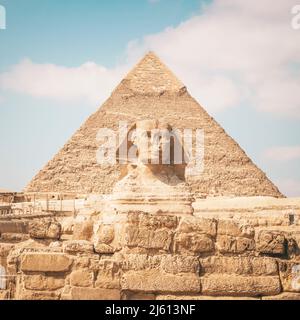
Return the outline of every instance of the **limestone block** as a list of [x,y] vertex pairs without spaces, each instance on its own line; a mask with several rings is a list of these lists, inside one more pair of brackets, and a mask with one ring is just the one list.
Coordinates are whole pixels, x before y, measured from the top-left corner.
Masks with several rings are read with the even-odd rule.
[[150,293],[153,292],[171,292],[176,293],[185,292],[196,293],[200,292],[200,279],[198,276],[191,274],[177,275],[167,274],[154,270],[150,271],[131,271],[127,272],[122,276],[121,281],[121,286],[123,290],[128,290],[133,291]]
[[80,269],[82,270],[77,270],[72,272],[70,276],[70,282],[71,286],[86,287],[91,287],[93,286],[94,278],[94,273],[86,269]]
[[188,273],[199,274],[199,262],[197,257],[193,256],[178,255],[164,254],[158,255],[136,254],[128,254],[124,256],[122,263],[122,271],[134,271],[151,270],[155,269],[158,271],[160,270],[167,273],[171,273],[175,274],[182,273]]
[[83,221],[79,223],[75,223],[73,227],[73,237],[72,235],[73,240],[87,240],[87,241],[91,240],[93,233],[93,222],[89,220],[87,221]]
[[63,247],[64,252],[75,254],[78,253],[92,253],[94,252],[94,248],[92,243],[88,241],[84,240],[72,240],[64,242]]
[[260,253],[268,254],[285,255],[286,251],[285,245],[286,241],[284,234],[280,232],[274,231],[261,230],[258,235],[258,237],[256,243],[256,247],[257,251],[262,252]]
[[93,288],[89,288],[73,287],[71,290],[71,294],[72,300],[120,300],[121,296],[120,295],[120,291],[116,289],[107,289]]
[[242,237],[237,237],[236,240],[236,252],[238,253],[242,253],[242,252],[255,250],[255,243],[254,239],[250,239]]
[[233,296],[250,296],[271,295],[275,295],[281,293],[281,286],[279,277],[271,276],[261,276],[257,277],[253,276],[244,276],[222,275],[209,275],[201,278],[202,292],[205,295]]
[[16,221],[0,221],[0,234],[5,233],[27,233],[27,231],[28,227],[26,222],[20,221],[14,222]]
[[21,270],[24,271],[50,272],[65,272],[69,270],[73,261],[67,256],[63,254],[57,253],[24,253],[21,258]]
[[99,238],[99,242],[105,244],[109,245],[114,239],[114,227],[110,225],[101,225],[97,233]]
[[60,299],[63,300],[72,300],[71,292],[71,288],[70,285],[66,285],[61,292]]
[[253,239],[237,237],[234,237],[226,235],[219,235],[221,236],[217,236],[217,240],[216,245],[218,249],[221,253],[242,253],[246,251],[253,251],[255,248],[255,242]]
[[190,233],[179,233],[181,234],[176,234],[174,241],[175,252],[180,253],[184,253],[188,254],[195,253],[195,254],[211,252],[214,250],[214,243],[212,239],[208,236],[206,234]]
[[209,235],[213,237],[216,235],[216,221],[213,219],[198,218],[193,216],[188,216],[181,219],[177,232],[180,233],[189,233],[194,232],[200,234],[205,234]]
[[177,227],[177,217],[173,215],[152,215],[150,214],[138,213],[133,212],[128,214],[128,223],[131,224],[137,224],[141,227],[152,228],[157,229],[162,228],[166,228],[173,229]]
[[79,256],[81,257],[76,257],[75,261],[74,262],[74,269],[81,269],[88,268],[90,264],[90,258],[85,256]]
[[278,275],[278,265],[276,260],[271,258],[265,257],[252,257],[254,258],[249,258],[251,259],[252,267],[252,273],[255,275]]
[[14,233],[2,233],[1,236],[1,240],[7,242],[18,242],[25,241],[29,239],[29,235],[28,234]]
[[8,256],[8,255],[13,248],[14,248],[14,244],[2,243],[0,243],[0,257],[4,257]]
[[35,275],[24,275],[23,280],[25,289],[41,291],[49,291],[56,290],[61,288],[65,286],[65,281],[64,277],[59,277],[40,275]]
[[183,273],[192,273],[199,274],[200,270],[200,265],[197,257],[193,256],[171,255],[164,255],[162,256],[161,257],[161,269],[165,272],[174,274]]
[[118,249],[114,247],[103,243],[99,243],[94,246],[94,248],[95,252],[101,254],[111,254],[115,252]]
[[49,220],[36,220],[29,223],[29,234],[31,238],[42,239],[59,239],[61,234],[61,227],[60,223]]
[[119,289],[120,287],[120,266],[119,262],[111,260],[105,259],[103,259],[99,261],[99,270],[96,282],[95,281],[95,286],[100,288],[113,289]]
[[0,290],[0,301],[3,300],[8,300],[10,296],[9,294],[9,290]]
[[153,294],[138,293],[126,292],[123,296],[122,300],[156,300],[156,296]]
[[299,255],[300,254],[300,250],[297,242],[297,238],[295,236],[295,238],[290,235],[286,237],[286,247],[287,255],[290,257],[294,257]]
[[127,225],[125,231],[125,244],[129,247],[140,247],[148,249],[162,249],[168,251],[170,247],[172,240],[172,236],[173,232],[167,228],[157,229],[155,230],[144,227],[138,227],[134,225]]
[[17,300],[58,300],[60,299],[60,295],[58,292],[52,291],[34,291],[22,289],[21,291],[16,297]]
[[283,291],[296,292],[300,292],[300,260],[296,261],[292,261],[280,260],[282,261],[278,261],[279,267],[279,272],[282,285],[283,289]]
[[116,251],[121,249],[114,239],[115,239],[115,233],[114,226],[110,225],[100,225],[95,235],[94,240],[95,252],[102,254],[110,254],[115,252]]
[[157,255],[137,254],[126,254],[128,255],[124,255],[124,258],[122,264],[122,270],[124,271],[128,271],[132,270],[137,271],[146,270],[157,269],[159,268],[161,263],[162,257],[161,255]]
[[223,274],[249,275],[278,275],[278,268],[276,260],[271,258],[261,257],[238,257],[216,256],[200,259],[201,271],[202,274],[210,274],[214,273]]
[[236,237],[244,237],[253,238],[254,236],[254,228],[250,225],[244,225],[232,220],[219,220],[218,223],[218,234],[221,235],[226,235]]
[[262,297],[262,300],[300,300],[300,293],[296,293],[284,292],[283,293],[273,296],[268,296]]

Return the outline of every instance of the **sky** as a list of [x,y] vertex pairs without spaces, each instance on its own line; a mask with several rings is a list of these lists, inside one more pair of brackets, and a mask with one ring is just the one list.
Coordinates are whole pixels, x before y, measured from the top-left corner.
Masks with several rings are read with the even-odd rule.
[[86,0],[0,0],[6,12],[6,29],[0,31],[0,188],[21,191],[31,179],[57,152],[92,112],[97,110],[124,76],[147,51],[152,50],[169,66],[197,100],[241,146],[251,158],[287,196],[300,196],[300,28],[294,28],[300,20],[294,7],[300,2],[296,0],[262,0],[258,1],[244,0]]

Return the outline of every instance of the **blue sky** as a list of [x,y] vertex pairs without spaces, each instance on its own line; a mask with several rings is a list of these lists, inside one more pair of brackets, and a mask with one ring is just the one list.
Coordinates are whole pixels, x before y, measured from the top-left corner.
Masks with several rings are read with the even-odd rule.
[[0,0],[0,5],[5,6],[7,15],[7,29],[0,32],[0,187],[20,191],[37,172],[59,149],[88,116],[97,109],[121,78],[148,49],[154,50],[175,72],[188,87],[189,91],[245,150],[248,154],[287,195],[300,197],[300,126],[300,75],[300,31],[293,30],[290,25],[290,10],[296,1],[287,0],[275,5],[269,0],[254,4],[250,1],[232,0],[229,8],[224,1],[176,0],[116,0],[110,1],[88,0],[84,1],[70,0]]

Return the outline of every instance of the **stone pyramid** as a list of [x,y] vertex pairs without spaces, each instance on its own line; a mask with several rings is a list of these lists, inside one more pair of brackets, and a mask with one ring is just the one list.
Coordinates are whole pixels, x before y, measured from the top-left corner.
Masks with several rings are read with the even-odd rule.
[[101,128],[110,128],[118,131],[119,121],[126,121],[130,127],[138,120],[151,119],[160,119],[181,130],[185,128],[195,129],[202,128],[205,134],[204,145],[204,171],[198,176],[185,177],[190,186],[193,194],[200,197],[213,196],[272,196],[279,197],[283,196],[278,189],[252,161],[240,147],[204,109],[191,97],[186,88],[158,58],[154,53],[150,52],[136,66],[120,83],[100,109],[90,116],[87,120],[56,155],[34,178],[26,188],[24,192],[61,192],[94,193],[109,194],[119,178],[121,167],[117,164],[112,166],[98,164],[96,160],[96,152],[99,146],[96,140],[97,131]]

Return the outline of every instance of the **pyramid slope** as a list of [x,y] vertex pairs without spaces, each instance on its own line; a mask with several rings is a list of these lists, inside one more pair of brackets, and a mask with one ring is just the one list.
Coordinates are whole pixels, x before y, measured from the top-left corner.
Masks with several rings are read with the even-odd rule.
[[202,107],[190,96],[185,87],[159,59],[153,53],[149,53],[141,61],[121,82],[109,98],[98,111],[91,115],[87,120],[58,153],[36,176],[24,191],[31,192],[66,192],[89,193],[110,193],[120,174],[120,169],[118,165],[111,166],[96,164],[96,152],[99,146],[96,140],[97,131],[101,128],[110,128],[117,131],[119,121],[127,121],[129,127],[139,120],[150,119],[159,119],[170,123],[173,128],[182,129],[186,128],[195,129],[202,128],[205,134],[204,147],[205,147],[204,170],[200,175],[186,178],[195,196],[268,196],[283,197],[278,189],[250,159],[240,147]]

